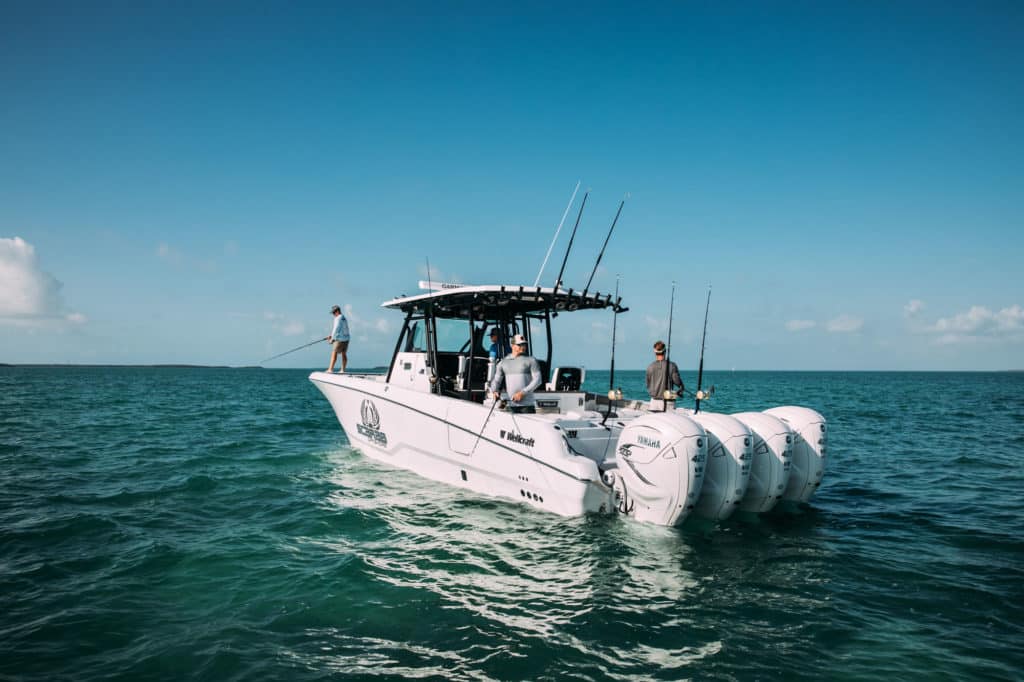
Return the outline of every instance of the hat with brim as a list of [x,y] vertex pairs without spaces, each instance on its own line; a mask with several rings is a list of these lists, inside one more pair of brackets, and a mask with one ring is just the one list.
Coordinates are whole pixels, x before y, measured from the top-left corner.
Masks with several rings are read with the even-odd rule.
[[516,334],[513,338],[511,344],[518,346],[526,346],[527,342],[525,336],[521,334]]

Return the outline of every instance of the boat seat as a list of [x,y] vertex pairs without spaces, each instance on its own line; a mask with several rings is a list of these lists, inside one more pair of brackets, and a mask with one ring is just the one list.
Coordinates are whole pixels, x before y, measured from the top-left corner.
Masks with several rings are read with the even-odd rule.
[[489,359],[485,357],[471,357],[460,355],[458,358],[458,371],[455,380],[456,387],[461,390],[483,391],[486,387]]
[[554,391],[563,391],[574,392],[580,390],[582,382],[582,369],[578,367],[558,367],[552,382]]

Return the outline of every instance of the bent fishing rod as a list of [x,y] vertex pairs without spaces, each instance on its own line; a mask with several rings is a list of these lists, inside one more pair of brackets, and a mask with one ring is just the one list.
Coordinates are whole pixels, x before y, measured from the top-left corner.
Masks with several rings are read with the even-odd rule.
[[285,352],[273,356],[259,362],[260,365],[275,359],[289,354],[321,342],[328,340],[328,338],[320,338]]
[[699,365],[697,384],[697,389],[695,395],[695,407],[694,414],[698,413],[700,408],[700,403],[704,395],[701,390],[706,336],[707,325],[711,291],[711,287],[709,284],[707,299],[702,338]]

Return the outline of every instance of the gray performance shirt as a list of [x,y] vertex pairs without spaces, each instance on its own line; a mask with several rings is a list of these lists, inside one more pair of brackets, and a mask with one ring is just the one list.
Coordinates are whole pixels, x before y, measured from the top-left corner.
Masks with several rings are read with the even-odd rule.
[[675,362],[668,361],[669,369],[668,382],[665,381],[666,367],[666,360],[651,362],[646,371],[646,383],[649,394],[651,397],[659,400],[663,398],[663,391],[667,389],[672,390],[676,387],[683,388],[683,382],[681,381],[677,366]]
[[538,361],[533,357],[526,355],[521,355],[517,357],[506,356],[497,366],[491,386],[491,392],[499,392],[503,384],[509,397],[520,391],[524,391],[525,395],[520,403],[512,401],[511,405],[518,406],[535,405],[533,391],[539,387],[543,380]]

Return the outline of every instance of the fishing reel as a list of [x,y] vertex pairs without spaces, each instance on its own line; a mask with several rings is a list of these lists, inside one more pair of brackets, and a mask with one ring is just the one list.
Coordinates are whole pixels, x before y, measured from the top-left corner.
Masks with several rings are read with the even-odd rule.
[[699,390],[694,394],[697,400],[705,400],[711,398],[714,394],[716,388],[712,385],[707,391]]

